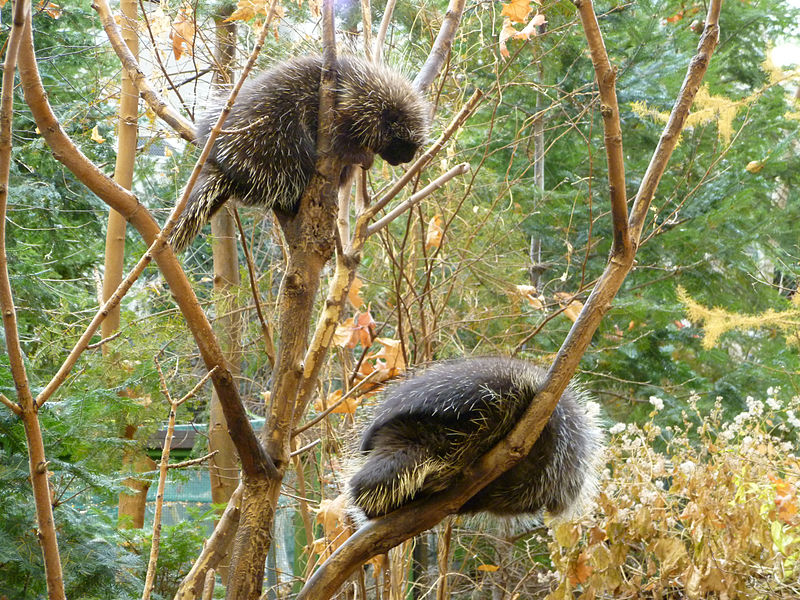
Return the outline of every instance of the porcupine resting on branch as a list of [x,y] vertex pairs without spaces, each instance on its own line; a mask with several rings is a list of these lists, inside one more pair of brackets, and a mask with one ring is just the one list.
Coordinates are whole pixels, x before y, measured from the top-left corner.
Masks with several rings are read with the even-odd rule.
[[[170,240],[175,251],[182,251],[230,197],[244,204],[296,213],[303,192],[313,174],[317,157],[316,144],[318,125],[319,89],[322,61],[320,56],[312,55],[288,60],[257,76],[243,86],[231,111],[219,135],[192,191]],[[372,64],[353,57],[344,56],[337,59],[337,101],[332,134],[332,150],[345,166],[339,183],[347,185],[352,165],[371,166],[375,152],[393,166],[410,161],[428,136],[430,108],[423,97],[404,77],[385,66]],[[198,143],[205,143],[224,106],[225,98],[219,98],[198,120]]]
[[[456,476],[505,437],[533,401],[544,375],[544,370],[527,362],[503,357],[486,357],[440,362],[387,387],[375,418],[363,434],[361,444],[361,467],[348,482],[351,501],[370,518],[386,514],[406,504],[447,488]],[[533,514],[545,509],[554,516],[582,508],[580,504],[594,493],[603,448],[602,433],[594,415],[587,411],[582,393],[569,385],[529,454],[511,469],[486,486],[462,506],[458,513],[490,512],[500,515]]]

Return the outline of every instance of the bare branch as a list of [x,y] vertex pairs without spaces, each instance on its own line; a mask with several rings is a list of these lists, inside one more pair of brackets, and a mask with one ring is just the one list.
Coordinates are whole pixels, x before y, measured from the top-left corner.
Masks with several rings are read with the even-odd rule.
[[179,400],[177,402],[178,406],[182,404],[194,396],[202,387],[213,375],[218,369],[218,366],[215,366],[205,374],[197,384],[185,395]]
[[[155,259],[177,302],[196,341],[206,367],[210,370],[215,366],[220,366],[213,376],[214,386],[223,402],[224,413],[245,472],[257,473],[262,472],[275,473],[275,468],[256,437],[240,399],[238,390],[207,318],[197,300],[195,293],[166,241],[168,230],[161,232],[153,217],[138,201],[135,196],[108,178],[80,152],[61,127],[50,106],[38,72],[30,27],[26,27],[19,57],[19,69],[25,97],[40,131],[56,157],[62,163],[98,196],[120,213],[135,227],[150,246],[147,253]],[[167,225],[174,223],[186,200],[185,192],[181,202],[177,205]]]
[[0,403],[4,404],[8,408],[15,414],[19,416],[22,412],[21,407],[16,403],[7,398],[4,394],[0,393]]
[[159,476],[154,513],[150,556],[149,558],[144,587],[142,594],[142,600],[149,600],[154,583],[159,548],[164,492],[166,481],[171,444],[173,437],[176,418],[176,413],[179,403],[171,399],[160,363],[157,357],[153,357],[159,374],[160,384],[162,392],[170,403],[170,409],[167,429],[163,444],[159,472]]
[[182,582],[175,596],[175,600],[194,600],[200,595],[208,571],[216,569],[225,556],[237,530],[239,522],[244,485],[240,483],[230,499],[211,536],[206,542],[200,555],[195,561],[191,569]]
[[454,38],[461,20],[466,0],[450,0],[441,28],[433,45],[426,61],[413,83],[421,91],[426,91],[439,74],[449,55]]
[[26,30],[30,31],[31,24],[30,5],[29,0],[17,0],[13,7],[13,19],[10,33],[6,41],[6,54],[3,66],[2,87],[0,106],[0,305],[10,366],[19,404],[15,405],[6,399],[3,403],[20,416],[24,423],[29,459],[29,465],[37,522],[37,536],[42,549],[48,596],[49,600],[65,600],[65,594],[56,529],[53,515],[47,464],[38,416],[25,369],[8,269],[6,250],[6,216],[12,142],[12,124],[14,81],[17,62]]
[[387,225],[399,216],[412,208],[426,197],[443,186],[454,177],[467,173],[470,169],[469,163],[462,163],[452,168],[422,189],[417,192],[397,206],[379,220],[368,227],[366,232],[367,236],[372,235]]
[[166,469],[180,469],[195,465],[200,464],[214,457],[218,452],[216,450],[212,452],[200,457],[176,463],[168,464]]
[[604,124],[604,139],[607,157],[609,186],[613,226],[613,240],[612,253],[629,253],[631,243],[628,232],[628,218],[622,136],[615,85],[616,79],[616,68],[611,66],[599,27],[592,2],[587,0],[575,0],[589,47],[598,85],[601,102],[601,113]]
[[290,456],[293,458],[298,456],[306,452],[321,443],[321,439],[317,437],[317,439],[298,449],[291,452]]
[[643,178],[636,196],[629,221],[633,244],[638,247],[640,236],[652,199],[672,153],[678,142],[687,117],[719,39],[719,17],[722,0],[712,0],[708,8],[704,29],[699,42],[696,54],[691,60],[678,97]]
[[374,43],[374,51],[373,49],[374,62],[378,63],[382,62],[383,47],[389,24],[396,4],[396,0],[388,0],[384,9],[384,13],[380,23],[379,30]]
[[163,121],[169,125],[185,140],[194,143],[196,136],[194,126],[173,109],[155,90],[139,67],[137,60],[123,40],[121,32],[111,12],[107,0],[94,0],[92,6],[97,12],[111,44],[119,59],[143,99],[148,105]]
[[272,328],[265,318],[262,312],[260,294],[258,290],[257,281],[252,255],[248,246],[245,233],[238,212],[234,205],[233,212],[240,238],[247,265],[250,285],[256,311],[261,327],[265,350],[270,365],[274,370],[275,364],[275,351]]

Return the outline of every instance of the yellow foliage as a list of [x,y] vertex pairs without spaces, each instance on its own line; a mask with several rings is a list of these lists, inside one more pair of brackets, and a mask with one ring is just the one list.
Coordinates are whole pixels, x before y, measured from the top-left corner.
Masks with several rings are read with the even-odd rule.
[[748,397],[748,409],[732,420],[724,419],[721,399],[710,414],[700,413],[696,394],[689,398],[692,415],[685,413],[683,426],[668,426],[668,433],[662,436],[657,409],[644,426],[619,424],[612,427],[607,459],[613,470],[606,471],[600,484],[601,491],[594,511],[576,524],[555,525],[549,554],[560,581],[548,598],[670,598],[787,599],[800,597],[800,518],[798,514],[798,490],[800,486],[800,462],[793,453],[800,443],[800,426],[796,414],[800,408],[800,396],[783,399],[779,389],[770,389],[766,403]]
[[694,322],[703,324],[704,330],[703,347],[707,349],[714,347],[722,334],[735,329],[755,329],[772,328],[780,330],[786,335],[788,344],[798,344],[798,332],[800,332],[800,310],[791,309],[781,312],[770,309],[760,314],[754,315],[743,315],[731,312],[721,308],[708,308],[694,301],[688,294],[685,289],[679,286],[677,290],[679,300],[687,307],[687,314],[689,319]]

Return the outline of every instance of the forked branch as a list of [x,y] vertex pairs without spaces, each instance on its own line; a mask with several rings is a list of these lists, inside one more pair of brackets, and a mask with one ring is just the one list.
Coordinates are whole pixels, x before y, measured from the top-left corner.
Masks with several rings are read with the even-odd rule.
[[[631,219],[627,239],[620,240],[623,248],[630,247],[632,251],[613,254],[547,373],[537,396],[537,402],[530,406],[522,418],[509,435],[463,474],[456,484],[440,494],[411,504],[385,516],[368,522],[350,538],[314,573],[298,596],[298,600],[320,600],[330,598],[351,573],[368,559],[431,527],[463,505],[465,501],[527,454],[535,442],[576,369],[593,335],[632,266],[635,246],[654,191],[674,146],[673,142],[684,122],[718,39],[718,22],[721,0],[712,0],[697,55],[693,58],[670,120],[643,182]],[[612,202],[613,220],[618,223],[621,207],[617,195],[617,203]],[[591,44],[602,43],[602,37],[592,42],[591,36],[600,34],[590,26],[587,35]],[[597,72],[599,82],[604,75]]]

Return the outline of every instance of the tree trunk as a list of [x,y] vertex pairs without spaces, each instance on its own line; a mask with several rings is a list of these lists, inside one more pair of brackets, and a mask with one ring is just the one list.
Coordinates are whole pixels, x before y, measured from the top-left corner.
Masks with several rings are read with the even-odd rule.
[[[235,221],[228,206],[224,206],[211,220],[214,287],[216,302],[216,315],[215,330],[233,377],[239,376],[241,357],[241,333],[242,319],[235,293],[240,283]],[[212,501],[216,504],[227,504],[239,484],[239,462],[235,447],[230,436],[220,400],[216,391],[212,391],[209,420],[209,452],[218,452],[209,463]],[[218,89],[230,83],[236,40],[236,26],[234,22],[226,23],[225,19],[233,12],[233,4],[222,8],[215,18],[216,46],[215,52],[217,70],[214,75],[213,86]],[[227,583],[228,563],[225,559],[218,569],[224,583]]]
[[[138,102],[138,91],[125,70],[123,70],[118,125],[118,145],[114,176],[114,181],[126,189],[131,189],[137,144]],[[120,213],[110,208],[107,227],[103,289],[103,303],[111,296],[122,280],[125,244],[126,220]],[[122,492],[119,497],[118,514],[122,526],[143,527],[147,492],[150,486],[147,481],[132,478],[125,481],[134,492]],[[121,26],[124,40],[134,56],[138,56],[138,38],[136,34],[137,10],[136,0],[121,0],[122,21]],[[131,465],[137,473],[152,469],[151,461],[146,455],[126,452],[123,462],[124,466]],[[111,310],[101,326],[102,337],[107,338],[119,329],[120,321],[120,310],[118,305]],[[125,427],[124,439],[133,439],[137,425]],[[108,354],[108,345],[103,345],[103,355]]]

